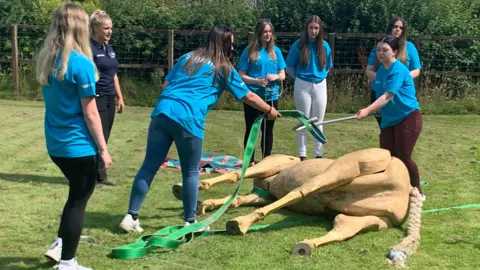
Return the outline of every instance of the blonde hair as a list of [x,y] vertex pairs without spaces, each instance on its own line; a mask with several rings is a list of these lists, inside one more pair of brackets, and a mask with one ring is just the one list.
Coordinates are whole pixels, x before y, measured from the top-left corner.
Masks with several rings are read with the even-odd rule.
[[[73,50],[77,51],[85,56],[93,62],[92,52],[91,51],[89,37],[89,20],[87,12],[81,7],[75,4],[65,4],[58,8],[54,14],[53,20],[51,26],[38,57],[36,68],[36,78],[39,83],[43,85],[49,86],[48,79],[55,65],[60,53],[62,53],[62,60],[60,66],[56,75],[56,79],[60,81],[64,80],[65,73],[66,73],[71,52]],[[96,80],[98,79],[98,74],[95,68]]]
[[261,43],[260,38],[263,34],[264,29],[267,25],[270,26],[272,33],[272,39],[268,42],[266,47],[268,54],[272,61],[277,61],[276,54],[274,48],[275,43],[274,40],[274,28],[271,22],[265,19],[260,19],[257,23],[255,27],[252,41],[248,48],[248,55],[254,64],[257,62],[259,55],[259,50],[261,47]]
[[93,12],[90,17],[90,24],[92,33],[95,32],[95,28],[98,26],[103,24],[104,22],[109,20],[112,21],[110,17],[105,11],[98,9],[94,11]]

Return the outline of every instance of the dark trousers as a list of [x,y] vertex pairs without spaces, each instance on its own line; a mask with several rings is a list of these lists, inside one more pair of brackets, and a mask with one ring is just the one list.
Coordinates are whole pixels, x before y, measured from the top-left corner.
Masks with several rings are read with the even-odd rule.
[[[271,154],[273,143],[273,129],[275,121],[273,120],[266,120],[264,119],[261,125],[262,136],[261,141],[261,145],[262,153],[264,153],[263,158]],[[246,128],[244,138],[244,149],[246,146],[251,129],[255,120],[259,116],[263,114],[263,112],[259,111],[245,103],[244,104],[244,114],[245,124]],[[273,101],[267,101],[268,104],[273,105],[274,109],[278,109],[278,99]],[[254,161],[255,153],[254,151],[252,156],[251,161]]]
[[[101,120],[104,137],[107,143],[111,132],[114,121],[116,110],[115,99],[115,95],[99,95],[96,99],[97,106]],[[99,166],[97,178],[98,182],[101,182],[107,180],[107,175],[106,170],[104,167],[103,161],[100,157],[99,162]]]
[[97,155],[77,158],[72,158],[50,157],[53,161],[60,169],[69,182],[69,192],[67,201],[64,207],[58,233],[58,237],[62,238],[63,245],[61,259],[64,260],[69,260],[75,257],[76,252],[80,238],[84,222],[85,210],[89,199],[95,187],[95,182],[97,177],[98,161]]
[[[371,104],[375,102],[376,100],[376,95],[375,91],[371,90],[371,95],[370,100],[371,98]],[[381,121],[381,117],[378,113],[378,115],[375,115],[375,118],[379,127],[380,127]]]
[[412,159],[414,147],[422,129],[423,123],[422,113],[418,110],[416,110],[409,115],[405,120],[394,126],[381,129],[380,140],[380,147],[389,150],[392,156],[399,158],[406,166],[409,172],[411,185],[421,191],[419,172],[416,164]]

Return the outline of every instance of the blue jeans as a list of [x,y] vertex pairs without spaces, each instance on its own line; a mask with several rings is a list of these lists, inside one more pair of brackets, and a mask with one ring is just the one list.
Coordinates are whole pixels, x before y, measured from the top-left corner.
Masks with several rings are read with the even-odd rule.
[[193,221],[196,217],[196,209],[198,196],[199,176],[199,165],[201,158],[203,140],[196,137],[187,131],[179,124],[163,114],[160,114],[152,119],[148,131],[148,138],[145,159],[133,182],[129,206],[129,213],[134,214],[138,214],[147,193],[155,175],[161,165],[164,161],[173,142],[175,143],[179,156],[181,168],[183,187],[182,192],[184,215],[184,221]]

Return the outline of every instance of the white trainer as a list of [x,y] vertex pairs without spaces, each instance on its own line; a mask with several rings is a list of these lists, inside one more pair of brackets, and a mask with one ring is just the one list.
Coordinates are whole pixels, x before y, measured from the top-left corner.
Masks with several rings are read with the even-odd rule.
[[[210,231],[210,226],[205,226],[207,227],[204,227],[193,232],[199,232]],[[192,224],[197,223],[196,219],[193,223],[192,223],[185,221],[184,223],[184,227],[188,226]]]
[[57,240],[54,241],[50,247],[46,252],[44,255],[45,257],[58,263],[59,262],[60,262],[62,250],[62,242],[57,239]]
[[426,201],[427,198],[425,194],[421,194],[421,199],[422,201]]
[[127,214],[123,219],[120,225],[120,228],[127,232],[138,232],[140,233],[144,231],[145,230],[141,227],[140,226],[140,221],[137,217],[137,220],[133,220],[133,218],[131,214]]
[[79,265],[76,259],[73,259],[69,261],[61,261],[58,265],[57,270],[94,270],[91,268],[84,267],[80,265]]

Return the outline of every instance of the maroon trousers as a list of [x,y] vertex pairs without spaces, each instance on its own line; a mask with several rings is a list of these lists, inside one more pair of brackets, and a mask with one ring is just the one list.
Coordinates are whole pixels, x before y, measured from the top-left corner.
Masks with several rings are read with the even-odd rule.
[[422,129],[423,123],[422,113],[418,110],[416,110],[409,115],[406,119],[394,126],[381,129],[380,140],[380,147],[389,150],[392,156],[396,157],[402,161],[406,166],[409,172],[411,185],[421,191],[419,172],[416,164],[412,159],[412,155],[414,147]]

